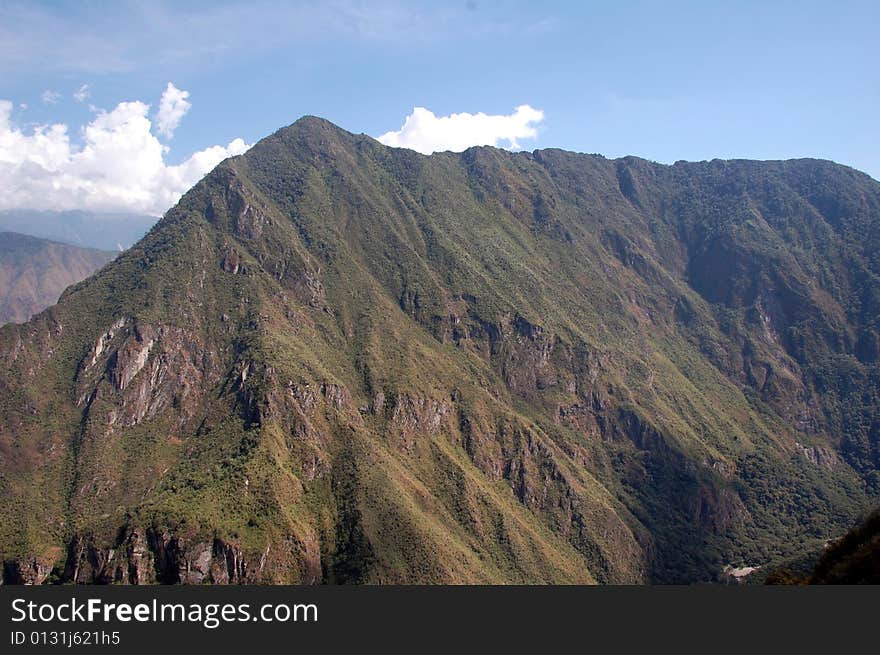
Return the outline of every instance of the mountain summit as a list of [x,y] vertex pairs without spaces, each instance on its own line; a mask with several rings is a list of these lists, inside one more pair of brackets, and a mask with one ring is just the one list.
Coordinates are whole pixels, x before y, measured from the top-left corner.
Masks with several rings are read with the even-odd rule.
[[860,172],[825,161],[716,161],[665,166],[631,157],[616,160],[555,150],[513,153],[488,147],[424,156],[346,132],[309,116],[261,141],[243,156],[226,160],[194,187],[141,241],[29,322],[0,329],[0,549],[6,581],[346,583],[625,583],[713,581],[726,565],[754,566],[807,552],[844,529],[880,495],[880,283],[880,184]]

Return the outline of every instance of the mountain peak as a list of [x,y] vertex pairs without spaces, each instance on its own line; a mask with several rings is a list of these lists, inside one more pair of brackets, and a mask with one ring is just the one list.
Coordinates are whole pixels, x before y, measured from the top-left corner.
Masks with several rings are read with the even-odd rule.
[[289,125],[280,129],[268,138],[279,137],[290,139],[291,138],[310,138],[321,139],[331,138],[336,139],[353,137],[354,135],[328,120],[314,115],[304,115]]
[[301,117],[281,130],[286,130],[295,129],[301,131],[332,131],[347,132],[333,122],[321,117],[307,114]]
[[260,160],[279,161],[289,161],[291,157],[313,161],[331,158],[352,145],[357,137],[344,129],[325,119],[310,115],[305,115],[289,125],[258,141],[244,156],[246,161],[260,165]]

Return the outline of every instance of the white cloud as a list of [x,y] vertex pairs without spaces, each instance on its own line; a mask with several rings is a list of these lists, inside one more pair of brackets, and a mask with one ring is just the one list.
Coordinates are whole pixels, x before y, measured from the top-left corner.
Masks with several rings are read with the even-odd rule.
[[399,130],[388,132],[378,137],[379,142],[389,146],[409,148],[424,154],[448,150],[458,152],[477,145],[503,146],[512,149],[519,149],[519,139],[535,138],[537,134],[537,124],[543,120],[543,112],[528,105],[520,105],[510,115],[496,115],[460,113],[439,117],[426,108],[415,107]]
[[138,101],[120,103],[110,112],[101,111],[82,130],[82,146],[73,145],[66,124],[43,125],[26,132],[10,122],[13,105],[9,100],[0,100],[0,208],[63,209],[88,209],[102,211],[132,211],[159,215],[175,203],[184,192],[226,157],[243,153],[251,146],[237,138],[225,146],[213,146],[195,153],[180,164],[170,166],[165,160],[167,149],[152,132],[148,105]]
[[42,102],[46,104],[57,104],[63,95],[58,92],[50,90],[45,90],[41,96]]
[[84,83],[78,90],[73,93],[73,98],[77,103],[81,103],[90,97],[90,85]]
[[170,82],[169,82],[161,98],[157,118],[157,129],[159,133],[164,135],[170,139],[183,118],[191,107],[191,103],[187,100],[190,92],[178,89]]
[[24,110],[28,109],[28,104],[26,103],[20,103],[19,106],[20,110]]

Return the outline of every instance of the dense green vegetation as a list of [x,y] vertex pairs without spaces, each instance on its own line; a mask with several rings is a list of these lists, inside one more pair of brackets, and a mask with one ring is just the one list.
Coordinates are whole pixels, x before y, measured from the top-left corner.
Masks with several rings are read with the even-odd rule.
[[880,584],[880,511],[874,511],[861,523],[849,531],[843,536],[828,543],[818,561],[812,563],[812,567],[804,571],[803,563],[800,567],[775,569],[766,577],[765,584]]
[[725,565],[757,565],[803,556],[844,529],[880,495],[880,417],[878,413],[880,185],[861,173],[823,161],[678,163],[673,166],[549,150],[515,154],[486,147],[426,157],[349,134],[320,119],[304,118],[219,166],[183,198],[142,241],[27,325],[0,330],[0,552],[10,570],[56,570],[57,578],[96,581],[132,579],[142,557],[158,581],[367,582],[689,582],[715,580]]

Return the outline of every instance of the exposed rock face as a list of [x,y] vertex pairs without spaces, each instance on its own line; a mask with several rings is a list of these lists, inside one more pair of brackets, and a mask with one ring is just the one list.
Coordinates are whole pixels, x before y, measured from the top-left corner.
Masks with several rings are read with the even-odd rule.
[[793,556],[819,535],[835,533],[880,491],[880,393],[878,359],[880,187],[854,171],[823,162],[714,162],[668,166],[560,152],[507,153],[486,147],[425,157],[356,137],[316,119],[304,119],[218,167],[181,200],[145,239],[28,324],[0,329],[0,549],[6,582],[68,581],[112,584],[676,582],[715,581],[726,562],[766,561],[769,552]]
[[834,450],[828,447],[820,446],[815,446],[809,447],[797,442],[796,447],[799,453],[808,461],[812,464],[832,471],[839,463],[838,457]]
[[160,533],[150,530],[134,529],[114,548],[100,548],[91,540],[75,538],[70,545],[61,582],[135,585],[160,583],[173,584],[234,584],[259,583],[265,561],[249,567],[245,557],[238,548],[219,539],[210,542],[185,540],[165,532]]
[[728,584],[741,584],[745,583],[746,579],[760,569],[760,567],[747,566],[737,567],[726,564],[721,574],[721,582]]
[[2,584],[40,585],[44,583],[52,572],[52,562],[42,562],[36,558],[32,558],[28,560],[6,560],[3,565]]
[[503,322],[493,343],[493,354],[498,360],[506,384],[514,393],[525,393],[532,390],[550,387],[557,383],[555,367],[550,364],[556,345],[556,338],[552,335],[546,335],[542,327],[534,325],[522,317],[518,316],[507,322]]
[[438,433],[446,420],[452,414],[452,408],[448,403],[425,397],[416,397],[406,394],[400,394],[394,397],[393,402],[388,410],[390,414],[388,418],[388,433],[404,450],[411,450],[415,444],[413,440],[421,436],[430,437]]
[[110,426],[131,427],[157,415],[172,405],[179,410],[179,421],[183,423],[191,417],[194,408],[201,401],[205,386],[211,382],[210,377],[218,375],[215,353],[203,351],[199,339],[182,327],[144,324],[120,318],[98,338],[86,365],[79,371],[78,378],[80,392],[78,405],[85,407],[85,416],[89,417],[94,403],[109,396],[115,400],[106,415],[106,424]]

